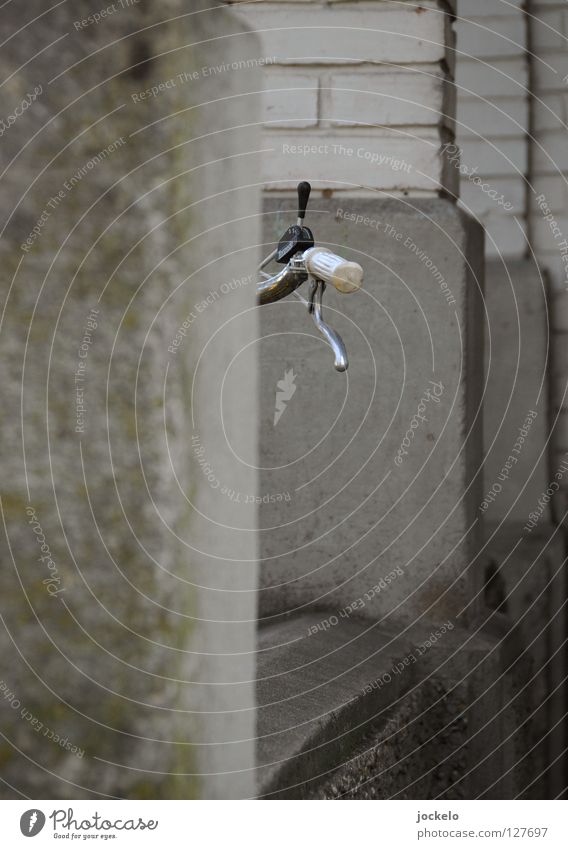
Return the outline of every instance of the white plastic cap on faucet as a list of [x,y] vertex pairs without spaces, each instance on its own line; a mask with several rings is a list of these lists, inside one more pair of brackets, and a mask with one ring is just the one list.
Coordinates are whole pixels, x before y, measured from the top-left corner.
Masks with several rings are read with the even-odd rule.
[[315,247],[307,250],[303,256],[307,270],[316,278],[332,285],[341,293],[352,293],[361,288],[363,280],[363,269],[359,264],[345,259],[325,248]]

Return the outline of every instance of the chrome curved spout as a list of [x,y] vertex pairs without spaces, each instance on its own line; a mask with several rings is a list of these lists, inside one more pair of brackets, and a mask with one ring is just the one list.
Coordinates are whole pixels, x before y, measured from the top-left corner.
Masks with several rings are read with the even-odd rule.
[[[298,222],[286,230],[273,250],[260,264],[258,272],[264,278],[256,284],[257,302],[261,305],[273,303],[292,294],[307,306],[317,328],[334,352],[334,368],[339,372],[345,372],[349,364],[345,346],[339,334],[322,319],[322,298],[326,284],[333,285],[337,291],[343,294],[355,292],[361,288],[363,281],[363,268],[357,263],[346,259],[322,246],[315,247],[313,232],[303,225],[311,187],[305,180],[298,185]],[[270,275],[263,269],[273,261],[286,265],[276,274]],[[296,290],[310,278],[309,302]]]
[[[324,321],[322,313],[322,297],[327,283],[331,283],[341,294],[356,291],[361,287],[364,272],[359,264],[344,259],[325,248],[310,248],[293,256],[279,273],[270,276],[262,270],[275,256],[275,250],[260,264],[259,271],[265,278],[256,284],[258,303],[262,305],[272,303],[292,294],[307,306],[317,328],[334,352],[334,365],[337,372],[345,372],[349,365],[346,349],[340,335]],[[305,300],[297,290],[308,278],[310,279],[309,300]]]
[[285,297],[295,291],[307,278],[308,274],[300,258],[295,261],[291,260],[280,272],[257,283],[257,293],[258,303],[261,305],[277,301]]

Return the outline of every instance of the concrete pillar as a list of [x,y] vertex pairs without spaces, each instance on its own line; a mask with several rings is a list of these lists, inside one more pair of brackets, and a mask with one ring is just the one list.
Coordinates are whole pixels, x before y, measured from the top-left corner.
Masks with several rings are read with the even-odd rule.
[[[326,292],[328,321],[341,332],[349,351],[350,367],[346,374],[335,373],[331,353],[313,326],[303,305],[290,299],[261,310],[261,457],[260,494],[267,498],[260,511],[262,565],[260,610],[264,616],[312,605],[342,610],[364,597],[358,613],[378,619],[390,615],[413,622],[417,617],[458,615],[471,600],[475,585],[476,511],[481,495],[481,479],[474,477],[481,460],[480,412],[483,330],[481,303],[483,243],[481,229],[446,200],[393,201],[333,198],[315,200],[309,222],[320,242],[366,267],[365,290],[349,297]],[[289,203],[267,200],[265,238],[269,243],[283,227]],[[287,399],[280,419],[274,416],[280,398]],[[294,392],[282,393],[287,374]],[[273,498],[280,493],[286,493],[284,507]]]
[[[566,150],[566,94],[568,83],[567,32],[567,14],[565,5],[557,0],[531,0],[529,5],[531,34],[533,98],[531,102],[533,143],[531,161],[530,222],[534,250],[542,267],[548,271],[552,289],[551,322],[553,332],[552,353],[553,384],[551,417],[554,424],[554,434],[551,467],[554,472],[562,466],[568,450],[568,371],[565,354],[568,343],[568,217],[566,213],[568,198],[568,156]],[[555,501],[556,519],[566,521],[565,515],[568,504],[568,481],[565,474],[561,482],[561,490]]]
[[0,253],[4,305],[0,358],[5,412],[2,425],[4,541],[2,545],[0,685],[2,796],[42,798],[225,798],[254,796],[254,662],[257,557],[254,503],[242,503],[256,488],[256,305],[250,276],[258,257],[255,123],[258,84],[254,37],[225,9],[205,3],[126,4],[96,19],[88,2],[59,5],[47,13],[41,0],[30,0],[25,9],[26,35],[6,38],[22,26],[22,8],[6,8],[2,17],[2,75],[7,111],[31,94],[29,106],[5,132],[2,146],[3,232]]
[[[549,390],[548,373],[549,364],[547,314],[549,306],[546,277],[528,250],[528,204],[530,148],[528,22],[522,3],[511,4],[458,0],[456,29],[457,137],[456,164],[460,170],[460,205],[483,224],[486,231],[486,315],[485,364],[487,383],[484,398],[484,496],[479,510],[484,520],[508,519],[525,522],[548,481]],[[530,423],[530,438],[524,424]]]

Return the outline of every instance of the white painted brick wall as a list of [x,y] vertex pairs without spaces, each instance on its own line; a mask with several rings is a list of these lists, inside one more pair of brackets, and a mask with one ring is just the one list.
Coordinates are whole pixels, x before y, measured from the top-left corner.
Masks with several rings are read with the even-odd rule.
[[[533,217],[531,230],[533,245],[543,244],[541,245],[553,244],[553,238],[551,238],[551,232],[549,224],[542,216]],[[561,213],[556,215],[555,218],[561,231],[566,234],[568,239],[568,210],[565,208]],[[549,250],[549,256],[554,256],[553,252]]]
[[477,168],[481,177],[522,176],[526,174],[528,166],[528,146],[524,138],[493,139],[489,137],[474,140],[466,136],[461,142],[462,160],[469,168]]
[[532,26],[532,47],[536,54],[540,56],[543,52],[554,51],[563,51],[565,47],[566,24],[567,16],[565,7],[556,9],[552,8],[547,11],[543,10],[539,10],[538,19],[540,23]]
[[532,109],[532,115],[534,130],[538,132],[544,130],[557,130],[560,126],[560,119],[565,123],[564,117],[566,114],[565,101],[562,94],[549,94],[543,95],[541,92],[540,99],[533,102]]
[[375,0],[371,3],[355,2],[326,6],[310,2],[300,7],[278,2],[244,5],[239,9],[247,23],[261,34],[266,55],[277,57],[278,64],[329,64],[370,62],[375,63],[391,62],[406,63],[435,62],[446,58],[446,16],[429,3],[424,3],[424,12],[417,15],[415,7]]
[[266,173],[294,187],[302,179],[306,179],[317,189],[345,190],[366,188],[404,191],[409,186],[415,189],[433,192],[438,188],[442,173],[442,165],[437,134],[433,134],[430,138],[420,138],[414,135],[378,134],[350,132],[348,136],[331,136],[327,133],[302,131],[297,133],[285,133],[271,134],[265,139],[270,148],[264,154]]
[[[525,180],[528,170],[528,144],[526,134],[529,126],[527,43],[526,23],[520,2],[508,5],[498,0],[458,0],[456,85],[458,106],[457,111],[456,134],[462,153],[463,165],[483,181],[485,191],[463,175],[461,182],[461,192],[464,206],[481,220],[487,231],[486,250],[488,256],[522,257],[525,253],[527,224],[525,193]],[[504,200],[499,204],[488,195],[491,189]]]
[[456,71],[456,81],[458,97],[482,97],[491,100],[506,97],[521,98],[526,96],[526,91],[528,83],[528,65],[525,57],[521,56],[485,63],[477,61],[469,61],[462,56],[457,60]]
[[[506,202],[511,205],[510,213],[524,219],[526,202],[525,196],[526,190],[526,183],[522,177],[497,177],[491,181],[491,185],[499,195],[503,195]],[[473,210],[475,214],[484,218],[494,213],[502,217],[510,217],[495,209],[495,201],[467,179],[461,179],[460,195],[464,206],[469,210]]]
[[265,81],[264,114],[265,125],[270,127],[303,128],[317,126],[318,119],[319,78],[317,74],[298,74],[271,70],[266,72]]
[[503,258],[503,245],[507,245],[507,251],[510,257],[519,257],[524,254],[526,247],[526,217],[522,215],[513,216],[512,214],[505,215],[493,208],[489,213],[482,216],[483,224],[486,231],[486,255],[488,259]]
[[447,99],[447,83],[440,73],[408,71],[400,70],[360,73],[335,73],[331,79],[331,89],[328,108],[322,115],[322,119],[341,125],[366,123],[377,126],[438,125]]
[[[538,55],[544,61],[535,61],[533,65],[535,80],[535,91],[539,96],[553,94],[560,92],[564,93],[566,89],[565,79],[568,74],[568,50],[563,51],[545,51]],[[538,23],[532,26],[537,27]]]
[[[566,182],[556,176],[546,176],[538,178],[538,189],[537,194],[541,193],[545,195],[551,210],[554,213],[565,213],[568,208],[568,186]],[[530,208],[531,215],[535,217],[540,217],[532,192],[533,201]]]
[[564,174],[568,173],[568,137],[565,128],[535,133],[536,142],[533,153],[534,171],[533,176],[536,181],[537,177],[560,172]]
[[528,125],[528,99],[519,97],[501,98],[489,102],[462,97],[458,99],[457,118],[460,126],[459,131],[460,138],[473,138],[486,137],[490,129],[490,138],[494,140],[511,136],[521,138]]
[[480,18],[460,20],[457,25],[458,41],[457,40],[458,59],[463,54],[480,58],[502,58],[507,56],[516,57],[523,54],[526,46],[526,36],[524,15],[519,11],[516,15],[510,14],[506,16],[485,16]]
[[459,0],[458,7],[458,13],[460,17],[471,18],[480,18],[484,16],[503,15],[515,15],[517,11],[523,4],[523,0]]
[[[536,194],[544,193],[553,211],[566,214],[566,185],[568,181],[568,133],[564,126],[568,119],[568,10],[565,3],[534,0],[533,11],[537,19],[532,28],[532,38],[538,58],[534,65],[535,93],[537,99],[534,106],[535,135],[537,144],[534,145],[532,182]],[[547,226],[543,226],[543,215],[534,204],[531,208],[531,220],[535,251],[547,267],[556,291],[561,291],[568,288],[567,274],[558,247],[558,241]],[[565,217],[560,225],[568,239],[568,226]]]
[[[271,190],[291,189],[299,179],[309,179],[315,187],[358,194],[370,190],[382,189],[398,193],[438,194],[441,188],[458,191],[456,169],[447,169],[440,147],[454,132],[455,94],[450,77],[454,59],[449,4],[440,0],[351,0],[324,2],[317,0],[273,1],[238,4],[238,12],[260,36],[262,54],[273,61],[264,71],[265,98],[263,139],[265,184]],[[307,148],[306,156],[283,152],[293,145]],[[353,151],[352,155],[333,153],[335,143]],[[330,146],[328,154],[310,153],[310,148],[318,152],[326,142]]]

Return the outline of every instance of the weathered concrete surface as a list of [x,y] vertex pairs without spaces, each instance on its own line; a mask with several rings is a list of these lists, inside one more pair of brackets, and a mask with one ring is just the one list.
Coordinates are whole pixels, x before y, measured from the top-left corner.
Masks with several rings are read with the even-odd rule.
[[[550,483],[550,472],[548,465],[550,424],[548,414],[549,396],[550,341],[547,319],[547,279],[533,262],[505,260],[487,263],[486,271],[485,304],[486,310],[485,337],[485,356],[486,386],[484,396],[484,488],[479,510],[489,522],[504,518],[512,521],[527,521],[530,513],[538,506],[538,500]],[[550,518],[550,507],[542,515],[543,522]]]
[[[481,452],[481,392],[483,333],[481,306],[483,243],[481,230],[447,201],[343,201],[315,196],[306,219],[319,242],[363,264],[366,275],[363,291],[345,297],[328,290],[326,319],[343,335],[351,363],[347,374],[335,373],[331,353],[300,303],[291,298],[261,309],[261,461],[260,492],[267,497],[260,513],[262,566],[260,611],[264,617],[318,603],[338,613],[347,606],[377,620],[392,613],[409,621],[423,615],[440,618],[457,613],[471,600],[477,577],[472,557],[476,549],[475,515],[481,494],[479,467]],[[293,217],[290,201],[265,200],[265,241],[270,245]],[[296,389],[275,426],[275,410],[279,382],[292,370]],[[402,570],[385,589],[372,590],[396,569]],[[291,497],[283,504],[270,502],[271,495],[284,492]],[[426,420],[411,429],[418,411]],[[407,438],[407,455],[397,453]],[[362,215],[360,224],[345,216]]]
[[450,622],[431,628],[411,626],[404,629],[386,629],[356,618],[344,619],[324,631],[313,628],[330,616],[330,611],[313,611],[261,629],[258,669],[259,713],[259,792],[266,797],[291,798],[335,798],[345,795],[352,798],[430,798],[440,793],[446,798],[472,798],[488,790],[488,796],[511,798],[512,776],[504,774],[512,762],[512,745],[501,744],[513,726],[511,714],[502,710],[510,696],[508,679],[501,679],[501,651],[497,640],[480,632],[473,634]]
[[562,529],[543,522],[529,534],[519,522],[486,523],[483,556],[485,572],[485,603],[504,617],[505,635],[505,664],[514,683],[515,699],[510,708],[519,716],[514,738],[519,787],[528,798],[556,798],[565,788],[565,757],[561,756],[566,745],[564,721],[565,709],[565,667],[566,611],[565,546]]
[[[258,82],[253,68],[205,77],[200,69],[254,55],[257,43],[221,7],[196,15],[211,4],[167,0],[159,4],[142,3],[84,27],[74,27],[94,10],[89,2],[64,3],[4,45],[1,64],[7,104],[17,104],[39,83],[44,91],[2,139],[2,290],[5,303],[1,338],[3,510],[6,538],[2,544],[0,684],[2,795],[53,798],[111,796],[139,798],[254,796],[254,666],[256,554],[254,506],[237,505],[207,477],[199,461],[210,463],[222,485],[246,494],[256,491],[255,470],[234,458],[233,446],[255,458],[256,379],[254,291],[245,284],[256,260],[258,197],[255,189],[254,131],[230,128],[254,122]],[[41,1],[2,10],[2,38],[46,10]],[[38,52],[60,36],[56,47]]]

